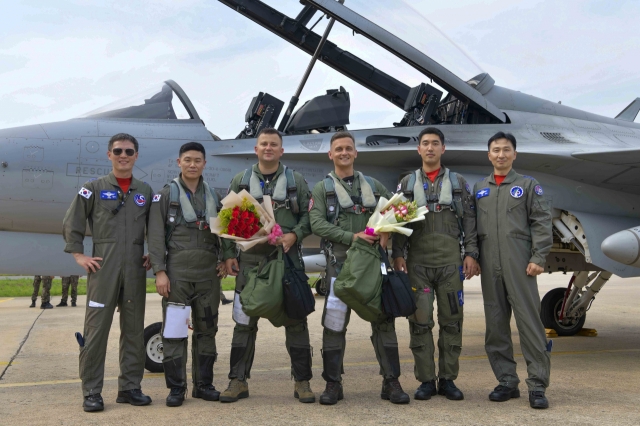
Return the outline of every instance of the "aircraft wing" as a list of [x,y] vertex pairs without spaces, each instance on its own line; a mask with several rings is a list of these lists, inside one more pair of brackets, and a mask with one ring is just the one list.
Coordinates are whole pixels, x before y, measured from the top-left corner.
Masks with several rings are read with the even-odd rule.
[[623,150],[611,150],[605,151],[583,152],[577,152],[572,154],[572,157],[583,160],[622,166],[640,167],[640,149],[625,149]]

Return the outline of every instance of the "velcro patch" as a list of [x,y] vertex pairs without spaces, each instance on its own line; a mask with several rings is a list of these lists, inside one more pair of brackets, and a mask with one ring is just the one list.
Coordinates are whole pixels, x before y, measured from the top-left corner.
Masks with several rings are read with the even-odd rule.
[[490,193],[490,188],[484,188],[476,192],[476,199],[479,199],[488,196]]
[[100,192],[100,198],[104,200],[117,200],[118,198],[118,192],[116,191],[102,190]]
[[152,199],[152,203],[159,202],[161,198],[161,194],[155,194]]
[[309,201],[308,210],[310,212],[314,205],[314,201],[312,197]]
[[543,190],[541,186],[540,185],[536,185],[534,188],[535,193],[538,195],[543,195]]
[[93,192],[84,187],[82,187],[79,192],[78,194],[87,199],[88,199],[91,197],[92,193]]

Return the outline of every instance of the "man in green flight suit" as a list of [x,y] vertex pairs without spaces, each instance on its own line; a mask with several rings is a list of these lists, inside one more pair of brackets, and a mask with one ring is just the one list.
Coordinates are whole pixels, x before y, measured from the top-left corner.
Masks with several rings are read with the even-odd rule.
[[511,313],[514,313],[524,357],[527,365],[528,377],[526,381],[529,391],[529,400],[531,408],[547,408],[549,403],[544,393],[549,384],[551,342],[547,342],[545,330],[540,318],[540,301],[536,277],[543,272],[545,263],[552,246],[552,217],[548,203],[543,196],[543,189],[534,178],[516,173],[512,167],[517,154],[515,137],[509,133],[497,132],[488,142],[488,157],[494,167],[494,173],[477,183],[474,188],[477,210],[477,225],[480,248],[481,283],[484,302],[486,325],[485,348],[491,365],[499,384],[489,396],[490,400],[501,402],[520,396],[510,328]]
[[[354,162],[357,156],[354,137],[348,132],[339,132],[332,135],[329,156],[334,164],[334,169],[325,180],[318,182],[314,187],[309,207],[312,231],[323,239],[325,252],[327,259],[327,282],[338,276],[339,270],[346,260],[347,252],[353,241],[360,238],[370,244],[376,243],[379,237],[365,234],[366,225],[377,204],[379,196],[390,198],[392,194],[378,181],[354,170]],[[339,301],[335,300],[332,292],[326,297],[323,315],[323,377],[327,383],[325,389],[320,398],[320,404],[332,405],[343,399],[342,376],[344,355],[346,344],[346,329],[349,322],[351,310]],[[385,318],[377,322],[371,323],[372,333],[371,338],[383,378],[381,397],[397,404],[409,403],[410,399],[399,384],[400,368],[397,338],[393,318]],[[380,244],[385,248],[389,234],[382,234]]]
[[188,338],[186,327],[184,337],[174,336],[168,338],[164,336],[164,329],[170,320],[167,308],[170,304],[181,309],[190,305],[193,326],[192,343],[192,376],[193,384],[192,397],[217,402],[220,394],[213,385],[213,366],[217,356],[215,337],[218,327],[218,308],[220,301],[220,281],[216,267],[219,250],[218,237],[209,230],[209,219],[218,215],[219,203],[216,194],[202,178],[203,171],[206,165],[205,149],[201,143],[190,142],[181,146],[177,163],[181,170],[180,175],[153,197],[149,221],[149,253],[156,280],[157,291],[163,298],[163,362],[166,384],[170,391],[166,399],[166,406],[181,406],[184,400],[187,386],[186,371]]
[[[233,178],[229,190],[237,193],[244,189],[260,202],[265,194],[271,196],[276,222],[282,227],[283,235],[276,241],[291,258],[297,268],[304,269],[300,248],[301,241],[311,233],[307,208],[309,203],[309,189],[302,175],[287,168],[279,162],[284,152],[281,135],[275,129],[265,128],[258,133],[255,150],[259,162],[252,167],[238,174]],[[220,396],[220,402],[233,402],[249,396],[248,380],[255,351],[258,318],[235,313],[242,312],[237,305],[234,309],[234,320],[236,324],[233,335],[230,361],[229,386]],[[295,380],[294,397],[305,403],[315,402],[315,396],[310,387],[309,381],[312,377],[311,360],[311,349],[306,317],[304,320],[287,319],[284,324],[286,336],[286,346],[291,359],[292,375]],[[274,247],[266,243],[255,246],[237,256],[235,244],[230,240],[222,239],[223,257],[228,275],[236,276],[236,295],[242,290],[246,283],[246,273],[259,264],[265,256],[273,253]],[[237,295],[234,303],[240,303]]]
[[[410,345],[415,361],[414,371],[416,379],[422,383],[413,395],[416,400],[428,400],[437,393],[451,400],[463,400],[464,396],[454,383],[459,373],[459,359],[462,343],[463,309],[464,299],[463,280],[479,274],[475,207],[470,187],[462,175],[452,172],[441,164],[441,158],[445,151],[445,136],[438,128],[428,127],[421,131],[418,137],[418,153],[422,160],[422,167],[411,174],[404,177],[399,186],[407,198],[414,200],[420,206],[427,206],[429,210],[425,220],[408,225],[414,231],[410,237],[400,234],[393,235],[393,247],[394,269],[407,272],[415,293],[417,309],[409,318],[410,336]],[[432,337],[434,300],[437,300],[439,332],[438,340],[439,358],[438,387],[436,391],[433,335]]]
[[[72,253],[77,263],[87,271],[87,304],[85,317],[84,338],[79,338],[80,348],[79,370],[84,398],[84,411],[102,411],[104,407],[102,393],[107,342],[116,305],[120,312],[120,339],[119,350],[120,370],[117,402],[135,405],[149,405],[152,399],[140,391],[144,368],[145,354],[143,333],[146,295],[146,272],[150,267],[149,259],[144,253],[144,239],[153,192],[150,186],[134,178],[131,174],[138,156],[138,143],[134,136],[122,133],[112,136],[108,143],[108,156],[114,169],[107,176],[86,182],[75,197],[63,220],[63,236],[66,243],[65,252]],[[88,221],[93,238],[93,256],[84,255],[83,241]]]

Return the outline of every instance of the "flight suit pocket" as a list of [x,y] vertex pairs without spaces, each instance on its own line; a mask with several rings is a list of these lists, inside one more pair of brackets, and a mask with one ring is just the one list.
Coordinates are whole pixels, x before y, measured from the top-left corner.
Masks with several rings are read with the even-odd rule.
[[488,222],[489,217],[487,208],[484,206],[482,201],[480,201],[476,204],[477,206],[477,220],[476,218],[478,238],[481,240],[485,238],[488,234],[489,227]]

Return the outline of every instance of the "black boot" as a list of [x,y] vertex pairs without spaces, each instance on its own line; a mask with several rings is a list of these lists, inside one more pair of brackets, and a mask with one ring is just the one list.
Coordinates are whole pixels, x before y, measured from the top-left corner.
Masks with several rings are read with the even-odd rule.
[[452,400],[464,400],[464,395],[457,387],[452,380],[443,379],[439,379],[438,386],[438,394],[446,396],[447,399]]
[[343,389],[341,383],[337,382],[326,382],[326,387],[324,391],[321,395],[319,400],[320,404],[325,405],[335,405],[338,401],[343,399]]
[[76,301],[72,301],[71,304],[72,307],[76,307],[77,305],[76,306]]
[[94,394],[84,397],[83,408],[85,412],[95,412],[104,410],[104,403],[100,393]]
[[507,401],[512,398],[519,398],[520,394],[519,390],[516,385],[516,387],[510,387],[502,385],[498,385],[489,395],[489,400],[497,402],[502,402]]
[[397,378],[392,378],[388,379],[384,379],[381,392],[381,398],[389,401],[395,404],[406,404],[410,402],[410,398],[408,394],[404,392]]
[[529,400],[531,408],[540,409],[545,409],[549,407],[548,401],[545,395],[545,391],[529,391]]
[[166,406],[170,407],[174,407],[181,406],[185,399],[186,388],[176,387],[175,388],[171,388],[170,392],[166,399]]
[[33,308],[36,306],[36,301],[34,300],[32,300],[32,302],[30,306],[28,307]]
[[436,380],[432,380],[427,382],[423,382],[414,393],[414,399],[419,400],[430,400],[432,396],[436,396],[437,392],[435,381]]
[[219,401],[220,392],[216,390],[212,384],[213,380],[213,367],[216,357],[208,355],[197,355],[198,359],[198,367],[199,377],[192,391],[192,397],[197,398],[201,398],[208,401]]
[[142,393],[141,389],[132,389],[134,390],[119,391],[116,401],[118,403],[128,403],[135,406],[145,406],[151,404],[152,400],[150,397]]
[[61,300],[59,304],[55,306],[58,307],[67,307],[68,305],[66,301],[62,300]]
[[53,305],[52,305],[48,302],[44,303],[42,303],[40,308],[43,309],[50,309],[54,308]]
[[233,303],[233,301],[225,298],[221,299],[222,306],[223,305],[225,305]]

